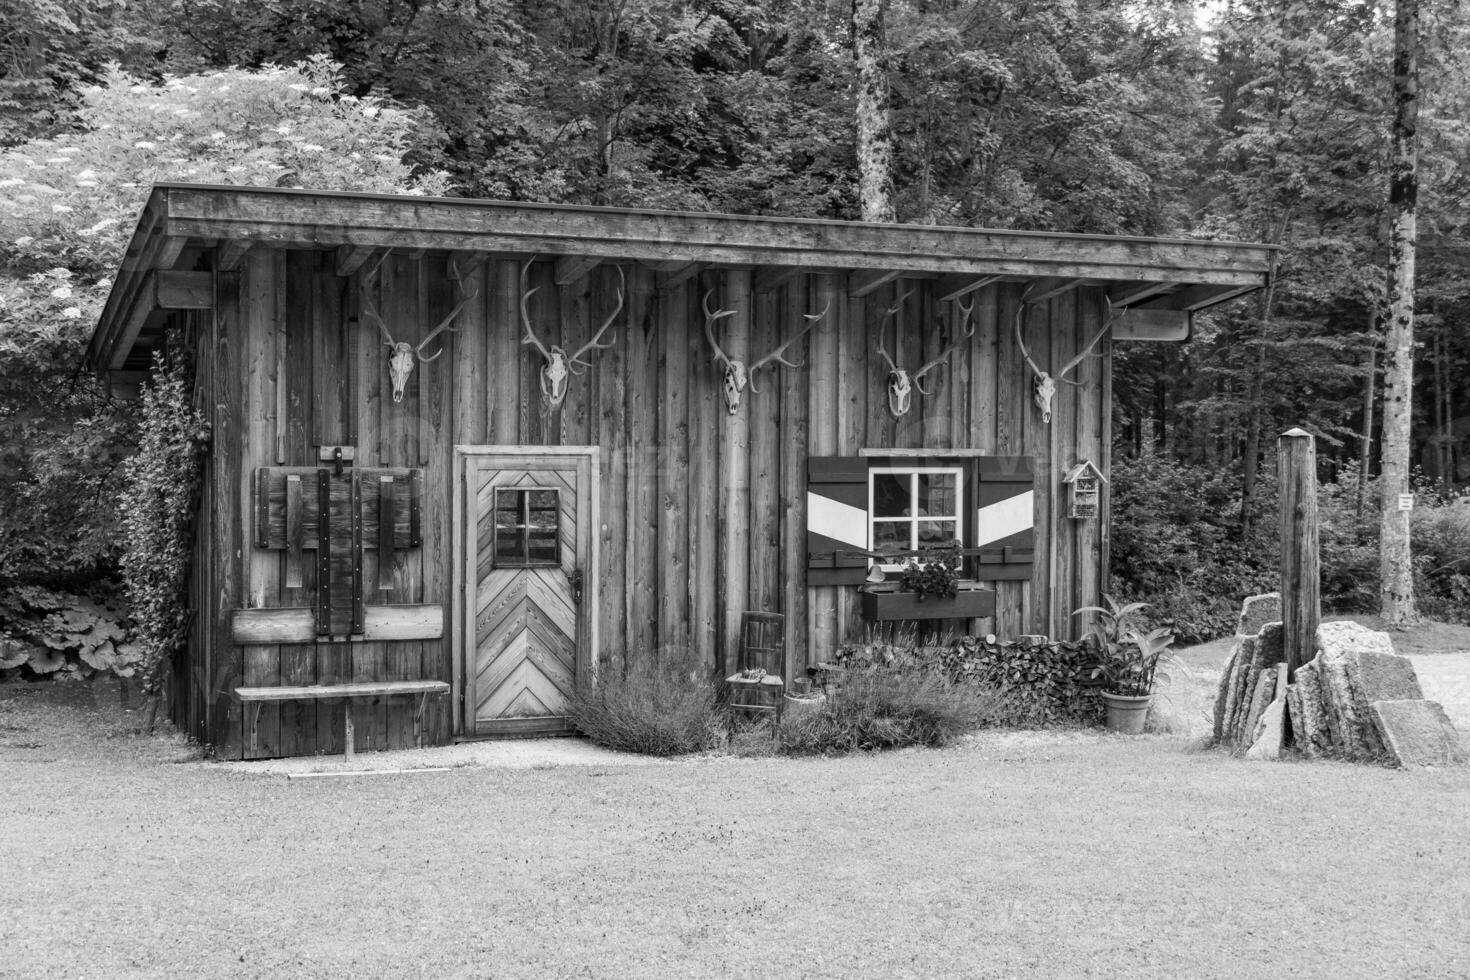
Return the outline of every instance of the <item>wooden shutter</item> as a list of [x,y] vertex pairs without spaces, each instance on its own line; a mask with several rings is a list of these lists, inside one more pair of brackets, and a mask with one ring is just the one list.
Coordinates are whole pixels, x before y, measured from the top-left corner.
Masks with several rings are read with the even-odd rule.
[[812,457],[808,459],[807,516],[808,586],[862,584],[866,579],[868,564],[865,556],[851,553],[868,549],[868,490],[867,459],[855,457]]
[[975,506],[971,545],[981,550],[976,568],[978,581],[1031,580],[1034,558],[1034,518],[1035,498],[1032,460],[1026,456],[975,457],[971,467]]

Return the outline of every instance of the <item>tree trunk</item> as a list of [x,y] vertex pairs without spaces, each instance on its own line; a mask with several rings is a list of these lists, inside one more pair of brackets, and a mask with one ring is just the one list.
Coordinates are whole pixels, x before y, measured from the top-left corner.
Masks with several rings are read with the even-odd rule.
[[1376,384],[1378,333],[1377,306],[1369,305],[1369,335],[1368,362],[1366,367],[1364,383],[1363,416],[1360,439],[1359,477],[1356,510],[1356,520],[1361,523],[1365,507],[1366,491],[1370,470],[1370,460],[1374,414],[1374,399]]
[[1381,451],[1380,550],[1380,615],[1387,625],[1404,625],[1417,621],[1410,551],[1410,511],[1399,509],[1399,495],[1410,491],[1414,316],[1414,275],[1416,250],[1418,73],[1417,66],[1418,27],[1417,0],[1398,0],[1396,8],[1393,83],[1395,112],[1392,125],[1389,203],[1391,221],[1388,260],[1388,325],[1385,346],[1385,375]]
[[893,145],[889,111],[890,105],[888,78],[886,69],[884,16],[886,11],[886,0],[853,0],[852,23],[853,50],[857,76],[856,115],[858,176],[862,221],[891,222],[895,220],[892,198]]

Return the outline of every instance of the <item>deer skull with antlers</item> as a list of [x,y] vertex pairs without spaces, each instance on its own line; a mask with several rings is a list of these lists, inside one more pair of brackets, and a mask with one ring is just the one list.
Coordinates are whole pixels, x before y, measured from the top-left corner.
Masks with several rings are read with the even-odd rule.
[[754,373],[769,363],[777,362],[790,367],[800,367],[800,363],[793,363],[782,356],[787,349],[815,326],[830,311],[830,302],[819,314],[801,314],[807,322],[804,328],[768,354],[748,366],[743,358],[731,358],[720,347],[714,337],[713,326],[716,321],[734,315],[736,310],[712,310],[709,304],[714,290],[709,290],[703,298],[702,304],[705,320],[705,333],[714,353],[714,362],[724,364],[722,392],[729,414],[733,415],[738,412],[743,392],[747,386],[753,391],[758,391],[754,384]]
[[624,300],[625,279],[621,266],[617,266],[620,282],[617,294],[617,305],[602,324],[590,341],[569,355],[562,347],[554,344],[549,348],[537,338],[531,324],[527,303],[530,298],[540,287],[526,289],[526,277],[531,265],[535,257],[520,270],[521,290],[520,312],[526,333],[521,343],[534,346],[545,361],[540,370],[540,383],[543,396],[553,411],[561,406],[566,396],[571,375],[584,373],[576,367],[590,368],[591,364],[580,358],[589,351],[609,348],[613,342],[598,343],[623,308]]
[[[921,380],[925,375],[945,361],[962,341],[973,337],[975,329],[971,322],[968,331],[960,330],[953,341],[936,357],[912,374],[898,366],[888,354],[880,342],[876,352],[884,358],[889,367],[887,390],[890,413],[896,418],[902,417],[911,409],[912,391],[916,388],[924,395],[931,393],[922,386]],[[903,303],[913,293],[911,291],[898,297],[894,305],[887,309],[880,333],[890,317],[897,318]],[[959,303],[962,325],[970,320],[974,301],[968,306]]]
[[1101,329],[1067,364],[1058,371],[1055,377],[1040,368],[1030,356],[1023,339],[1023,324],[1028,306],[1027,298],[1023,295],[1017,309],[1014,321],[1016,341],[1026,363],[1034,376],[1033,401],[1041,411],[1043,424],[1050,423],[1052,412],[1052,401],[1057,391],[1056,382],[1060,380],[1070,384],[1077,384],[1064,376],[1081,363],[1091,350],[1126,312],[1126,308],[1114,314],[1111,301],[1105,297],[1107,315]]
[[388,367],[394,403],[400,403],[416,361],[428,363],[444,353],[442,345],[434,354],[425,356],[424,350],[433,339],[446,329],[454,333],[453,321],[478,291],[471,293],[464,293],[464,280],[452,258],[449,263],[450,275],[462,297],[448,315],[435,326],[421,342],[416,345],[394,339],[372,301],[370,285],[375,281],[381,266],[391,252],[389,248],[363,279],[361,295],[363,316],[377,325],[389,350]]

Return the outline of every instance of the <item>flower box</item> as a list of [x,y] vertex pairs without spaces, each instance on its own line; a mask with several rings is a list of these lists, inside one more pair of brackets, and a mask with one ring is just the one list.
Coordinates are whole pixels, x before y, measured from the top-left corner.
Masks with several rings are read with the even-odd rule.
[[995,591],[989,588],[962,585],[954,598],[926,596],[893,588],[869,587],[861,592],[862,616],[869,621],[951,619],[967,619],[993,616],[995,609]]

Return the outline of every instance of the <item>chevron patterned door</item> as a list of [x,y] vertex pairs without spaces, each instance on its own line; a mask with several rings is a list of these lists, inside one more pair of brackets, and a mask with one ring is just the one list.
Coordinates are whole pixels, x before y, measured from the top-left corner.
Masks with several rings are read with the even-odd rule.
[[590,660],[594,560],[592,555],[595,452],[558,450],[465,452],[463,469],[466,531],[464,535],[464,692],[465,730],[471,734],[520,734],[566,730],[565,702]]

